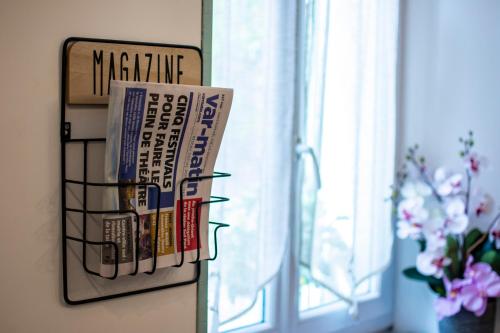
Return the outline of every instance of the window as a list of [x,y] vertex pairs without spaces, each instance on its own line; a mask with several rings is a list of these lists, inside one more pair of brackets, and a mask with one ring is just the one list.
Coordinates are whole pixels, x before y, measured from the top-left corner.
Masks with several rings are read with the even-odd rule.
[[301,0],[296,3],[284,0],[214,1],[212,85],[235,88],[233,106],[216,168],[234,174],[227,182],[214,182],[213,192],[232,197],[229,204],[211,208],[211,219],[227,221],[232,227],[221,232],[219,258],[209,266],[209,332],[333,332],[348,328],[364,332],[389,326],[391,318],[390,261],[392,238],[389,203],[383,201],[388,194],[394,168],[396,48],[398,1]]

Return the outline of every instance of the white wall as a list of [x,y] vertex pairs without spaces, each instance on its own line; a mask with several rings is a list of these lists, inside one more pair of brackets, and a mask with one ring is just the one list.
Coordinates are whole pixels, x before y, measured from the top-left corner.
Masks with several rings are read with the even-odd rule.
[[0,72],[2,76],[0,83],[0,171],[3,176],[0,188],[0,260],[2,267],[0,281],[0,332],[159,332],[186,333],[195,332],[196,320],[196,285],[88,305],[70,307],[63,305],[61,296],[60,219],[60,149],[59,136],[60,56],[61,44],[66,37],[76,36],[187,44],[201,46],[201,0],[148,0],[136,1],[124,0],[100,1],[96,0],[76,1],[53,0],[49,1],[3,0],[0,6]]
[[[400,110],[401,114],[399,147],[403,148],[418,142],[433,167],[439,164],[453,165],[458,170],[461,166],[457,153],[459,148],[457,138],[471,129],[476,133],[477,149],[489,157],[492,168],[482,177],[481,184],[500,201],[500,1],[490,0],[402,0],[402,48]],[[395,332],[437,332],[437,326],[432,303],[434,298],[425,285],[404,279],[399,272],[409,266],[414,266],[417,247],[410,241],[398,241],[396,251],[397,280],[395,306]]]

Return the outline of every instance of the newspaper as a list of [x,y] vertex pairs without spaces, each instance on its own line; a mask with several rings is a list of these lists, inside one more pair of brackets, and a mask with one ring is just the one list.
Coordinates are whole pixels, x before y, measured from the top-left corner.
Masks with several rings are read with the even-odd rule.
[[[134,213],[103,215],[103,241],[112,241],[118,246],[119,275],[131,274],[135,269],[136,245],[136,230],[139,226],[138,256],[139,272],[150,271],[153,265],[153,251],[155,247],[156,209],[159,200],[157,268],[180,264],[182,236],[184,243],[184,261],[196,260],[199,246],[200,259],[209,258],[208,239],[208,205],[199,205],[203,201],[209,200],[211,189],[211,180],[184,182],[182,208],[180,197],[181,181],[185,178],[212,174],[232,101],[232,89],[215,88],[198,86],[112,81],[109,105],[105,162],[105,181],[111,183],[155,183],[160,187],[160,194],[156,186],[133,186],[109,187],[104,191],[104,210],[135,210],[139,216],[139,224]],[[109,244],[101,247],[101,275],[109,277],[115,273],[115,247]],[[200,244],[197,243],[196,214],[198,206]],[[181,211],[183,215],[184,234],[180,235]]]

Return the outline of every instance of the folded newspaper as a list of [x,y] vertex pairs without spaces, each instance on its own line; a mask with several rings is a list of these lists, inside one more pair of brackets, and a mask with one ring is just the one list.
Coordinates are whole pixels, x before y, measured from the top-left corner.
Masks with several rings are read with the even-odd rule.
[[[103,215],[103,241],[115,242],[118,249],[118,275],[130,274],[135,270],[136,250],[136,228],[139,227],[138,255],[139,273],[152,270],[155,245],[156,220],[158,220],[157,268],[178,265],[183,251],[185,261],[196,260],[199,251],[200,259],[209,258],[208,239],[208,205],[199,205],[203,201],[209,200],[211,189],[211,179],[200,181],[184,181],[182,189],[183,193],[182,208],[180,197],[182,179],[212,174],[231,106],[233,90],[227,89],[198,86],[112,81],[110,94],[105,161],[105,181],[111,183],[153,183],[158,185],[135,185],[106,188],[104,195],[104,210],[135,210],[139,217],[139,224],[134,213]],[[115,247],[109,244],[101,247],[101,276],[111,277],[115,272]],[[159,218],[155,215],[159,201]],[[183,228],[181,228],[181,213],[183,218]]]

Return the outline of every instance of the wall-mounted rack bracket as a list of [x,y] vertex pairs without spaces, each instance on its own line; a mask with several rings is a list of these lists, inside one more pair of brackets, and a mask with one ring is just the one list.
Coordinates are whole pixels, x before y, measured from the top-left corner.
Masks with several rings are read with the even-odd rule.
[[[189,46],[96,39],[71,37],[64,42],[62,53],[61,102],[61,118],[60,127],[61,149],[62,237],[62,263],[63,297],[66,303],[70,305],[75,305],[106,300],[176,287],[196,283],[200,276],[200,250],[198,246],[196,260],[187,263],[184,254],[184,237],[180,237],[181,244],[180,259],[176,265],[167,269],[177,269],[191,263],[195,266],[194,275],[189,279],[172,282],[165,281],[158,285],[91,297],[84,297],[76,298],[71,296],[69,291],[70,277],[68,273],[69,265],[69,251],[68,246],[72,243],[79,244],[81,251],[81,263],[84,273],[99,279],[112,280],[118,281],[122,278],[118,276],[118,244],[100,239],[89,239],[87,224],[90,216],[102,216],[102,214],[128,214],[135,215],[135,223],[139,222],[139,214],[134,210],[104,210],[88,209],[89,188],[109,188],[139,186],[150,186],[159,191],[160,187],[154,183],[109,183],[89,180],[89,145],[105,145],[106,139],[101,137],[95,138],[88,137],[72,138],[72,123],[67,120],[67,105],[68,51],[73,43],[81,42],[145,46],[197,50],[201,56],[201,50]],[[113,248],[114,258],[114,274],[110,277],[104,277],[98,272],[88,266],[87,246],[109,246]],[[155,246],[152,250],[152,269],[143,273],[138,273],[139,260],[138,255],[139,228],[135,228],[137,232],[133,237],[136,251],[134,259],[134,270],[127,277],[147,279],[147,275],[154,275],[157,271],[158,228],[155,228],[154,242]],[[68,170],[67,151],[69,146],[78,145],[82,147],[81,151],[83,164],[81,168],[83,175],[81,179],[71,179],[66,176]],[[180,203],[183,208],[183,187],[188,182],[212,181],[214,179],[229,177],[229,173],[214,172],[214,174],[182,179],[180,183]],[[68,189],[69,185],[79,187],[82,191],[82,197],[81,208],[68,206]],[[81,215],[81,224],[79,228],[82,237],[77,237],[68,233],[69,213]],[[218,254],[217,245],[217,231],[221,228],[230,226],[228,224],[211,221],[210,225],[214,226],[213,235],[213,241],[214,247],[213,256],[205,260],[215,260]],[[209,200],[198,203],[199,206],[221,203],[230,199],[218,196],[211,196]],[[199,208],[195,207],[195,222],[197,233],[197,244],[200,244],[200,223]],[[184,236],[184,227],[183,214],[180,214],[180,234]],[[156,219],[159,215],[159,201],[156,206]]]

